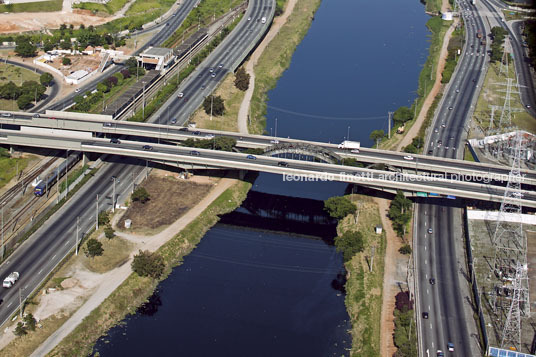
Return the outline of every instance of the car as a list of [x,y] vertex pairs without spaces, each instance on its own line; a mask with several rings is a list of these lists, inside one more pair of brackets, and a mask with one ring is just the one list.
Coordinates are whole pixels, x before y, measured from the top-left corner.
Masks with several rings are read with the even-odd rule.
[[206,85],[202,85],[201,88],[201,90],[204,90],[206,87]]
[[471,45],[471,48],[474,48],[474,45]]
[[252,155],[247,155],[247,157],[245,158],[252,160],[256,160],[257,159],[256,156]]
[[519,192],[514,192],[513,191],[512,196],[518,198],[522,198],[524,197],[523,193]]
[[408,155],[404,156],[405,161],[406,160],[410,160],[408,161],[414,160],[414,157],[410,155]]
[[280,142],[276,139],[274,139],[269,141],[271,142],[269,143],[273,144],[277,144]]
[[143,151],[144,150],[150,151],[153,150],[153,147],[149,145],[143,145],[142,149],[143,147]]
[[354,149],[349,152],[353,153],[357,154],[361,152],[357,149]]
[[186,127],[182,127],[178,129],[180,130],[178,131],[182,131],[187,132],[190,130]]
[[197,151],[193,150],[192,152],[191,150],[189,154],[193,156],[199,156],[201,155],[199,151]]
[[193,135],[199,135],[202,133],[199,131],[195,131],[194,130]]
[[212,139],[216,137],[212,134],[206,134],[204,137],[207,139]]
[[422,314],[422,318],[424,319],[428,319],[429,317],[429,313],[427,312],[423,312]]
[[220,63],[218,66],[218,68],[221,68],[219,69],[223,68],[223,64]]
[[177,98],[182,98],[184,96],[183,92],[179,92],[177,96],[179,97]]
[[172,13],[172,17],[175,17],[176,16],[175,12],[173,15]]
[[461,91],[458,89],[456,89],[456,93],[459,93]]
[[477,49],[477,53],[480,53],[480,49]]
[[107,122],[102,125],[105,127],[111,127],[114,125],[112,123],[108,122]]
[[442,140],[438,140],[438,146],[439,148],[442,144]]
[[448,342],[447,345],[449,353],[450,352],[454,352],[454,344],[452,342]]
[[453,110],[453,107],[448,107],[448,110]]
[[4,117],[11,117],[11,113],[2,113],[1,116]]
[[76,88],[75,91],[77,93],[78,93],[82,90],[80,88]]
[[278,161],[278,166],[283,167],[288,167],[289,165],[287,162],[281,161],[279,163]]
[[433,229],[432,228],[428,228],[428,233],[431,234],[433,233]]
[[248,17],[247,21],[251,21],[251,17]]
[[434,128],[434,132],[437,133],[438,133],[439,129],[438,131],[438,128]]
[[215,78],[216,77],[216,73],[214,72],[212,72],[211,75],[212,78]]
[[171,24],[167,23],[166,24],[165,26],[169,26]]
[[432,155],[433,154],[433,150],[431,149],[429,150],[428,151],[428,155]]
[[171,121],[171,124],[174,124],[178,121],[176,120],[178,119],[175,118],[171,119],[170,123]]
[[203,74],[201,72],[198,76],[198,78],[202,78]]
[[472,82],[475,83],[476,81],[476,79],[472,79]]
[[37,113],[33,115],[33,118],[40,118],[40,114]]
[[528,109],[532,108],[531,107],[531,106],[527,104],[525,107]]
[[431,278],[430,277],[429,282],[431,285],[435,285],[435,278]]
[[440,350],[437,350],[437,357],[444,357],[444,353]]
[[214,72],[214,68],[210,67],[212,68],[209,68],[209,72],[212,73]]
[[441,126],[442,128],[446,128],[446,124],[444,123],[442,123]]
[[110,141],[110,143],[119,144],[122,142],[117,138],[111,138]]

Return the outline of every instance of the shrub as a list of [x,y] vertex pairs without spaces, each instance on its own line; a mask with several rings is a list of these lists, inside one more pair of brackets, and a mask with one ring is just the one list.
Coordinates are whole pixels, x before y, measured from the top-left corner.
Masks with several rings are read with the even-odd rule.
[[104,233],[106,238],[111,239],[115,237],[115,233],[114,229],[110,226],[109,225],[104,228]]
[[65,56],[62,60],[62,64],[65,65],[70,65],[71,63],[71,59],[66,57]]
[[150,200],[150,196],[146,189],[143,187],[138,187],[133,193],[131,197],[133,201],[138,201],[142,203],[143,204]]
[[164,260],[162,256],[156,252],[152,253],[148,251],[142,251],[140,250],[138,254],[134,256],[134,258],[131,266],[133,271],[140,276],[148,276],[157,279],[163,274],[165,266]]
[[401,254],[408,255],[412,253],[412,249],[411,248],[408,244],[404,244],[400,249],[399,247],[399,251]]
[[87,241],[85,251],[86,256],[87,256],[92,258],[96,256],[101,256],[103,252],[102,243],[97,240],[93,238],[92,238]]
[[100,226],[104,226],[109,225],[110,221],[109,213],[106,211],[101,211],[98,216],[98,222]]
[[363,237],[361,232],[353,231],[345,231],[342,236],[335,237],[335,244],[337,251],[343,253],[343,258],[345,262],[351,260],[354,255],[364,250],[364,244]]
[[355,213],[357,208],[355,204],[354,204],[345,197],[332,197],[325,201],[324,202],[324,210],[327,211],[330,216],[336,219],[341,219],[347,216],[347,215]]

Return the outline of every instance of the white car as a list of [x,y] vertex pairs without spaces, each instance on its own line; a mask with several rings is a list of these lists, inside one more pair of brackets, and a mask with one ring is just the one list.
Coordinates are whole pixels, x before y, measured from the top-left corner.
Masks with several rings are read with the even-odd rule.
[[410,155],[408,155],[404,156],[405,161],[406,160],[410,160],[408,161],[414,160],[414,157]]
[[184,96],[183,92],[179,92],[178,94],[178,98],[182,98]]
[[358,149],[354,149],[349,152],[357,154],[360,152]]
[[272,140],[270,140],[270,143],[273,144],[277,144],[280,142],[276,139]]
[[212,134],[208,134],[204,136],[206,139],[213,139],[215,136]]
[[522,198],[524,197],[523,193],[519,192],[514,192],[513,191],[512,196],[518,198]]

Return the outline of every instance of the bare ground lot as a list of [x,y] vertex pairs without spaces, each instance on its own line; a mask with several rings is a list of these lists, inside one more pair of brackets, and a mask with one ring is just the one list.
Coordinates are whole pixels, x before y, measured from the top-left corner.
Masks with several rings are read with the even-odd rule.
[[[132,220],[130,231],[137,231],[145,229],[153,230],[171,224],[187,212],[192,207],[200,201],[211,189],[213,185],[201,184],[168,176],[169,177],[154,177],[141,186],[146,189],[150,196],[150,200],[144,204],[137,202],[133,202],[118,223],[117,227],[124,227],[124,223],[126,219]],[[146,214],[151,211],[151,215]]]

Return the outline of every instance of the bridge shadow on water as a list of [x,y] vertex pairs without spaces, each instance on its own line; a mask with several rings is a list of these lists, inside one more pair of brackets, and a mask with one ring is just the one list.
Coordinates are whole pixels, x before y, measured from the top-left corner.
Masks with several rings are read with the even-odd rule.
[[274,232],[281,232],[293,235],[297,235],[315,239],[320,239],[329,245],[333,245],[334,238],[337,234],[336,229],[337,221],[329,216],[324,210],[324,205],[323,201],[305,198],[292,197],[255,191],[250,191],[246,199],[238,209],[221,217],[219,223],[225,225],[236,226],[250,229]]

